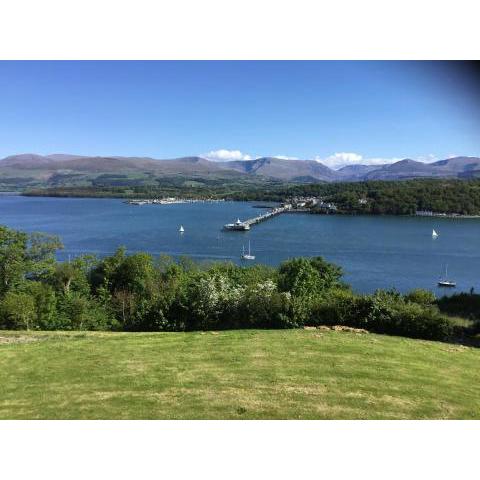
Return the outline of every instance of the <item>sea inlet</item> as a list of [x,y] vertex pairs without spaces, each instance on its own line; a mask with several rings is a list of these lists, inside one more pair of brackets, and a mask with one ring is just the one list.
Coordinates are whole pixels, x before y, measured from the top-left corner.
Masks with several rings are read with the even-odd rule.
[[[345,281],[359,292],[371,292],[380,288],[394,288],[402,292],[417,288],[431,289],[439,296],[446,291],[437,288],[437,281],[447,265],[450,278],[458,283],[455,292],[474,290],[480,293],[480,219],[377,216],[313,215],[308,213],[282,214],[256,225],[250,231],[221,231],[224,224],[257,216],[261,212],[250,202],[193,203],[162,205],[129,205],[118,199],[55,198],[2,195],[0,199],[0,224],[27,232],[40,231],[59,235],[66,248],[59,253],[59,260],[87,253],[101,256],[113,253],[118,246],[125,246],[128,252],[146,251],[154,255],[189,256],[200,261],[231,261],[240,264],[242,247],[250,242],[255,261],[249,261],[248,265],[259,263],[277,265],[288,258],[300,256],[321,256],[343,268]],[[432,239],[432,229],[439,233],[438,238]],[[180,224],[184,227],[185,233],[179,233]]]

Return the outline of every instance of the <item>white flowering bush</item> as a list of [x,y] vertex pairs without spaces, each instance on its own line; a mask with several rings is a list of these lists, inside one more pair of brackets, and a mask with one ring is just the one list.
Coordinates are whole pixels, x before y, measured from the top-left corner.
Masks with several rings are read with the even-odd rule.
[[291,320],[291,296],[290,292],[279,292],[276,284],[273,280],[269,279],[268,280],[251,285],[245,289],[239,321],[242,325],[261,328],[285,328],[290,326]]
[[219,274],[207,275],[202,276],[192,285],[191,294],[191,311],[199,328],[212,328],[217,327],[222,320],[226,320],[226,316],[239,309],[246,289],[242,286],[234,283],[225,275]]

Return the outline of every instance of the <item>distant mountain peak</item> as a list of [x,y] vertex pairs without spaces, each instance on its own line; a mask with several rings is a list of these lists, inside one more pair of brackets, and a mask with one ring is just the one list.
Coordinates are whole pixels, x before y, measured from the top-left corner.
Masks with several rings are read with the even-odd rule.
[[81,158],[85,158],[87,156],[69,154],[65,153],[53,153],[55,154],[51,154],[44,156],[47,158],[54,160],[64,160],[62,161],[68,160],[72,160]]
[[412,165],[423,164],[425,163],[421,162],[408,158],[406,158],[390,164],[388,165],[395,165],[399,166],[404,165]]
[[19,154],[7,156],[2,160],[11,160],[15,159],[20,161],[23,160],[30,160],[43,159],[48,157],[33,153],[22,153],[24,154]]
[[32,184],[49,184],[49,179],[66,175],[87,183],[98,176],[106,174],[111,176],[122,175],[127,178],[138,178],[146,175],[150,179],[166,177],[224,178],[251,177],[256,176],[275,180],[293,182],[324,182],[378,180],[392,180],[414,178],[475,178],[480,176],[480,158],[476,157],[460,156],[430,163],[424,163],[408,158],[390,164],[376,165],[347,165],[336,171],[316,160],[286,159],[267,156],[249,160],[212,161],[199,156],[190,156],[163,160],[145,157],[95,156],[84,156],[65,153],[57,153],[44,156],[32,153],[25,153],[18,155],[12,155],[0,160],[0,179],[10,178],[12,185],[19,178],[29,178]]

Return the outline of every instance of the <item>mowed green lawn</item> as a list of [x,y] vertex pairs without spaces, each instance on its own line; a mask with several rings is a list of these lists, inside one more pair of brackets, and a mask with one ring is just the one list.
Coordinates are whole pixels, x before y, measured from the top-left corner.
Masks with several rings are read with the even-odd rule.
[[407,419],[480,418],[480,350],[456,345],[369,334],[312,330],[278,330],[274,331],[245,330],[241,331],[179,333],[52,333],[0,332],[0,418],[5,419]]

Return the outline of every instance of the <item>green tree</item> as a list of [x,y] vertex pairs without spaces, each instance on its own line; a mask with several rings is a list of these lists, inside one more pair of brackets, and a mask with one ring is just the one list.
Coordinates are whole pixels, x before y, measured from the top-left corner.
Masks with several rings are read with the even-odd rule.
[[27,293],[22,292],[9,291],[5,295],[0,304],[0,316],[2,319],[2,323],[5,328],[20,329],[24,329],[29,330],[35,326],[34,320],[35,316],[35,305],[32,296]]
[[22,281],[27,270],[26,259],[26,252],[28,236],[25,233],[16,231],[0,225],[0,295],[4,294],[10,289]]
[[106,257],[100,261],[97,265],[93,267],[89,273],[89,279],[94,291],[98,289],[109,290],[112,294],[116,286],[112,285],[114,275],[119,267],[126,258],[126,251],[125,247],[119,247],[114,254],[114,255]]
[[115,289],[126,289],[132,292],[140,294],[151,290],[155,275],[155,271],[153,265],[153,260],[151,255],[146,253],[136,253],[125,258],[116,271],[113,278],[114,286]]
[[282,263],[279,269],[279,289],[282,291],[290,291],[293,295],[300,296],[308,294],[316,294],[328,289],[339,285],[342,272],[340,268],[326,261],[321,257],[315,257],[310,259],[306,258],[294,258]]
[[117,329],[118,326],[116,322],[96,299],[81,294],[77,292],[73,292],[68,295],[63,296],[58,303],[59,316],[62,317],[60,321],[64,326],[63,328],[75,330],[106,330]]
[[429,306],[434,304],[436,300],[436,297],[434,293],[430,291],[422,289],[415,289],[411,291],[404,297],[407,302],[415,303],[426,306]]
[[61,328],[61,326],[58,322],[57,313],[57,300],[54,289],[49,285],[45,283],[36,281],[29,281],[25,287],[26,293],[33,299],[35,310],[35,324],[42,330],[51,330]]
[[26,255],[27,267],[31,275],[36,278],[43,278],[49,275],[54,270],[56,262],[55,254],[59,249],[63,249],[63,245],[58,236],[37,232],[33,232],[28,238]]
[[51,281],[57,290],[62,292],[63,294],[67,295],[72,291],[80,292],[85,295],[89,295],[90,291],[90,285],[88,279],[88,270],[84,263],[84,259],[80,257],[69,262],[57,263],[50,277]]

